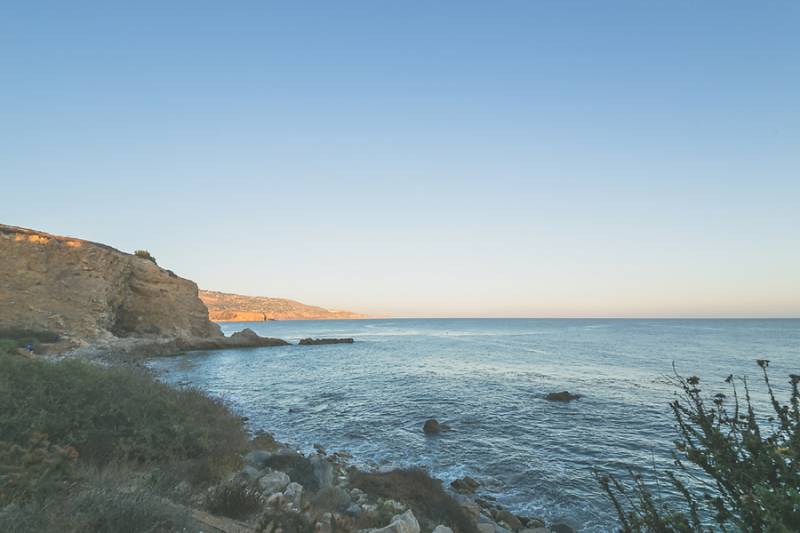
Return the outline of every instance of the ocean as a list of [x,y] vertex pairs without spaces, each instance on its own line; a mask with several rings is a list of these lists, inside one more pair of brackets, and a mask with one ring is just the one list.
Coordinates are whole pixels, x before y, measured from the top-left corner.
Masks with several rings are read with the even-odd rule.
[[[565,521],[585,532],[613,531],[617,518],[593,475],[593,468],[627,478],[628,465],[645,472],[671,466],[671,451],[676,432],[668,403],[675,398],[675,388],[666,379],[675,369],[684,376],[699,375],[705,391],[725,390],[724,379],[730,374],[748,377],[763,412],[767,414],[756,358],[770,359],[771,379],[785,400],[789,373],[800,373],[800,320],[496,319],[384,319],[329,321],[281,321],[221,324],[226,334],[248,327],[260,334],[294,341],[306,337],[354,337],[355,344],[278,347],[189,353],[149,362],[170,383],[195,386],[226,400],[257,430],[262,429],[306,452],[317,442],[330,451],[347,450],[360,467],[423,466],[446,483],[468,474],[482,483],[479,493],[491,496],[518,514]],[[433,417],[453,429],[432,438],[422,432],[423,421]],[[570,404],[545,401],[546,393],[564,390],[584,396]]]

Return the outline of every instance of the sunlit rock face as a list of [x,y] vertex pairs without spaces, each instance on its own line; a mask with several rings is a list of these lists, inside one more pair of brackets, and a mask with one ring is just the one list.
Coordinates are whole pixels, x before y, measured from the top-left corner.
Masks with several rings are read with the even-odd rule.
[[78,239],[56,236],[37,231],[0,224],[0,328],[21,328],[52,331],[76,341],[84,341],[111,336],[217,337],[221,334],[218,326],[209,321],[207,308],[199,298],[196,284],[158,266],[150,260],[122,252],[108,246]]
[[364,318],[366,316],[347,311],[330,310],[315,306],[308,305],[292,300],[259,296],[246,296],[212,291],[200,290],[200,297],[208,308],[211,319],[217,322],[245,322],[271,320],[311,319],[345,319]]

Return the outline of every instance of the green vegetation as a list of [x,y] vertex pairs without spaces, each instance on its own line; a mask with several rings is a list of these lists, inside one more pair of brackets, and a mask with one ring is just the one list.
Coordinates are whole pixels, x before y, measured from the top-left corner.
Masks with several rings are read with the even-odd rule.
[[47,331],[22,329],[23,328],[2,328],[0,331],[0,354],[14,352],[16,348],[29,346],[36,347],[43,343],[54,343],[60,340],[59,336],[55,333]]
[[800,376],[791,375],[789,381],[791,388],[789,404],[778,402],[768,376],[768,360],[759,360],[771,410],[767,416],[760,416],[754,409],[747,380],[729,376],[726,381],[730,388],[731,397],[721,393],[704,399],[697,377],[676,377],[675,382],[681,391],[678,399],[671,404],[679,432],[674,451],[676,470],[664,473],[667,484],[682,497],[679,503],[668,503],[659,495],[653,494],[640,475],[633,475],[633,483],[629,487],[610,475],[599,475],[600,483],[616,509],[624,532],[750,531],[775,533],[800,531],[800,394],[798,390]]
[[5,342],[0,349],[0,531],[180,531],[189,519],[184,509],[161,498],[171,496],[183,479],[198,487],[210,486],[241,466],[241,453],[250,445],[240,418],[232,414],[225,405],[191,389],[176,389],[157,382],[143,371],[124,368],[105,368],[74,360],[55,363],[12,355],[16,348]]
[[133,252],[135,256],[146,259],[151,261],[155,264],[157,264],[155,257],[150,254],[149,251],[145,250],[137,250]]

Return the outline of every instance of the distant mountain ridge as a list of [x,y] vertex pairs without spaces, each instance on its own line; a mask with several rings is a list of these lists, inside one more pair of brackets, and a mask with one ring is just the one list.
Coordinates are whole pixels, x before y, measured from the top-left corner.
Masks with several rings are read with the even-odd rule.
[[314,319],[347,319],[366,318],[366,316],[348,311],[329,310],[321,307],[308,305],[294,300],[259,296],[247,296],[215,291],[199,290],[199,297],[208,308],[210,320],[217,322],[244,322],[270,320]]

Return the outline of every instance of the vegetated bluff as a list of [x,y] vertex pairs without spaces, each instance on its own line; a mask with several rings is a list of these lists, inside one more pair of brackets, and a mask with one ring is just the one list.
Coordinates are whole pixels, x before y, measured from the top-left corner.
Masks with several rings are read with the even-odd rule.
[[199,338],[222,337],[219,326],[209,320],[207,308],[199,298],[196,284],[156,265],[153,261],[125,253],[108,246],[79,239],[52,235],[38,231],[0,224],[0,328],[20,328],[55,332],[74,341],[88,341],[101,338],[155,335],[176,338]]
[[246,296],[213,291],[200,290],[200,297],[209,309],[210,319],[219,322],[239,322],[272,320],[313,319],[347,319],[364,318],[366,316],[347,311],[335,311],[308,305],[292,300],[279,298]]

